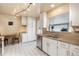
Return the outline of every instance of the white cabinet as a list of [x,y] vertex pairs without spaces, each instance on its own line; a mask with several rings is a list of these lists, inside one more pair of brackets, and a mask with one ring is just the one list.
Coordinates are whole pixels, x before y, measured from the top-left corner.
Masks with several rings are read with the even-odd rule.
[[22,25],[26,26],[27,22],[26,24],[27,21],[27,18],[24,16],[23,15],[21,21]]
[[48,48],[48,54],[51,56],[57,56],[57,42],[58,41],[52,39],[55,39],[55,38],[51,39],[49,39]]
[[49,38],[43,37],[43,51],[47,53],[48,55],[53,56],[57,56],[57,41],[54,40]]
[[78,6],[79,8],[79,4],[70,4],[70,21],[72,21],[72,26],[79,26],[79,11],[78,13],[79,9]]
[[[58,56],[56,55],[61,56],[79,56],[79,46],[74,45],[63,42],[55,40],[55,38],[53,38],[43,37],[43,43],[42,41],[43,45],[42,48],[43,46],[43,51],[47,53],[48,55],[53,56]],[[61,39],[60,37],[59,39]]]
[[70,52],[70,56],[79,56],[79,51],[77,51],[71,50]]
[[70,55],[73,56],[79,56],[79,46],[74,45],[70,45]]
[[27,34],[28,33],[23,33],[21,34],[22,38],[22,43],[27,42],[28,41]]
[[67,43],[62,42],[58,41],[58,56],[69,56],[70,55],[69,50],[69,44]]

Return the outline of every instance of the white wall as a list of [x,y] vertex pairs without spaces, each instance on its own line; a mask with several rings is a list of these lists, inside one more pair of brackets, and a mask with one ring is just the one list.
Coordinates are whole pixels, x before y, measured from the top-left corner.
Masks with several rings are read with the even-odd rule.
[[[0,15],[0,33],[3,34],[9,34],[7,35],[12,34],[14,34],[20,32],[21,24],[21,19],[19,17],[15,17],[17,18],[11,16],[5,15]],[[11,21],[13,22],[13,25],[11,26],[8,25],[8,22]]]

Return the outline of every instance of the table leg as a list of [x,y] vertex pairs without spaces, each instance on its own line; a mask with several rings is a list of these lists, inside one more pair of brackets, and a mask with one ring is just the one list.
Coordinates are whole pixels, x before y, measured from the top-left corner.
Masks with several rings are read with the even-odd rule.
[[4,55],[4,37],[2,37],[2,55]]

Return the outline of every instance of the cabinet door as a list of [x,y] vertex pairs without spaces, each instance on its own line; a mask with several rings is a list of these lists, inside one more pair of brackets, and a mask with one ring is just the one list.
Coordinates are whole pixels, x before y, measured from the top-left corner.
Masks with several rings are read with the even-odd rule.
[[58,56],[68,56],[69,54],[69,50],[65,48],[61,47],[58,47]]
[[70,45],[70,55],[73,56],[79,56],[79,46],[74,45]]
[[43,44],[42,48],[43,46],[43,51],[47,53],[48,51],[47,46],[48,48],[48,45],[47,38],[43,37]]
[[58,56],[69,56],[70,55],[69,50],[69,44],[62,42],[59,41],[58,44]]
[[49,39],[48,50],[48,54],[51,56],[57,56],[57,41],[53,40],[54,39]]
[[78,52],[73,50],[70,51],[70,56],[79,56],[79,50]]
[[70,12],[70,19],[72,22],[72,26],[79,26],[79,15],[78,17],[79,13],[78,10],[79,12],[79,7],[78,9],[79,5],[79,4],[71,4],[70,7],[71,12],[70,10],[71,14]]

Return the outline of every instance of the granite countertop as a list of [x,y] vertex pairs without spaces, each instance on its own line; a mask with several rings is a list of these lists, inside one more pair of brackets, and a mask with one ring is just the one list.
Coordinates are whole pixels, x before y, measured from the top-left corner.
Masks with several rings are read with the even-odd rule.
[[79,47],[79,33],[75,33],[65,32],[54,32],[50,33],[51,32],[43,34],[37,34],[41,36],[42,36],[53,39],[53,38],[57,38],[58,39],[54,39],[60,41],[71,44],[78,45]]

